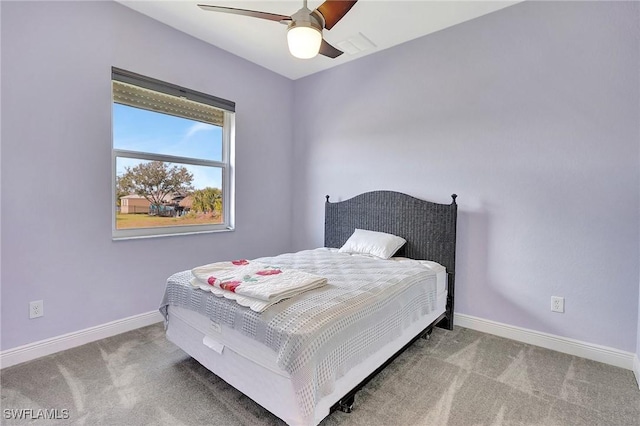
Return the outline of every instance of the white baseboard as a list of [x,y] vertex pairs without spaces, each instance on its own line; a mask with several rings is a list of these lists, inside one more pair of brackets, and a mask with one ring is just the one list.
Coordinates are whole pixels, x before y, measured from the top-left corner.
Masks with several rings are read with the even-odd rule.
[[0,352],[0,368],[8,367],[85,344],[129,331],[163,321],[163,317],[158,310],[149,312],[114,321],[82,330],[47,339],[10,349]]
[[[476,330],[545,348],[605,363],[633,371],[640,388],[640,361],[635,354],[603,346],[509,325],[468,315],[455,313],[455,325]],[[0,352],[0,368],[8,367],[98,340],[157,323],[163,320],[162,315],[157,311],[153,311],[141,314],[71,333],[17,347]]]
[[634,371],[637,378],[640,373],[640,365],[634,365],[634,360],[638,360],[635,354],[608,347],[576,340],[492,321],[468,315],[455,313],[454,318],[454,324],[463,327],[472,329],[545,348],[577,356]]

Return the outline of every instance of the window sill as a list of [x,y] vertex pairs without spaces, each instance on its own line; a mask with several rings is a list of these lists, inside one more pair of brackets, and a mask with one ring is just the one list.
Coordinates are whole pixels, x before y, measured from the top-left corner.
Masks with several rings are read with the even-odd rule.
[[120,231],[113,231],[112,237],[112,241],[119,241],[143,239],[171,237],[204,234],[231,232],[235,230],[234,226],[225,228],[212,229],[198,230],[181,230],[173,232],[168,230],[165,232],[160,231],[156,233],[149,233],[149,234],[134,232],[127,232],[123,233]]

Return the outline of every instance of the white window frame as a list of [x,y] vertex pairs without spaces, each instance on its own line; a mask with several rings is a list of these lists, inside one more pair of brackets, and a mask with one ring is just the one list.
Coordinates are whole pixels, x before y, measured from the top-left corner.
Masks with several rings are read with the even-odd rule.
[[[113,240],[143,238],[231,231],[235,230],[235,157],[234,153],[235,137],[235,103],[146,77],[112,67],[112,80],[122,81],[162,93],[173,95],[177,93],[182,97],[216,106],[221,105],[224,112],[222,135],[222,157],[220,161],[125,150],[115,148],[112,134],[112,236]],[[186,225],[159,227],[116,229],[116,199],[117,195],[116,182],[117,170],[116,165],[118,157],[144,160],[169,162],[178,165],[183,164],[216,167],[222,170],[222,189],[223,222],[219,224]],[[115,102],[111,96],[111,105]],[[111,130],[113,131],[113,115]]]

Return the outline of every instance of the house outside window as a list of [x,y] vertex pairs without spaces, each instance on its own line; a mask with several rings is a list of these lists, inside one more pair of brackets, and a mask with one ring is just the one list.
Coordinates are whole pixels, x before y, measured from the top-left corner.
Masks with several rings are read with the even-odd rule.
[[112,68],[113,207],[112,237],[119,239],[234,230],[234,183],[233,157],[235,125],[235,103],[120,69]]

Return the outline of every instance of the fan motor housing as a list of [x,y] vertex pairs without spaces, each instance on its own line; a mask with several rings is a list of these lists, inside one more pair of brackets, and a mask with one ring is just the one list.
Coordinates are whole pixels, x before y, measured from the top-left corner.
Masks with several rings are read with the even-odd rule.
[[291,16],[292,19],[288,26],[289,29],[296,27],[303,26],[308,27],[312,27],[316,29],[320,32],[322,32],[324,25],[324,19],[322,15],[318,12],[303,8]]

